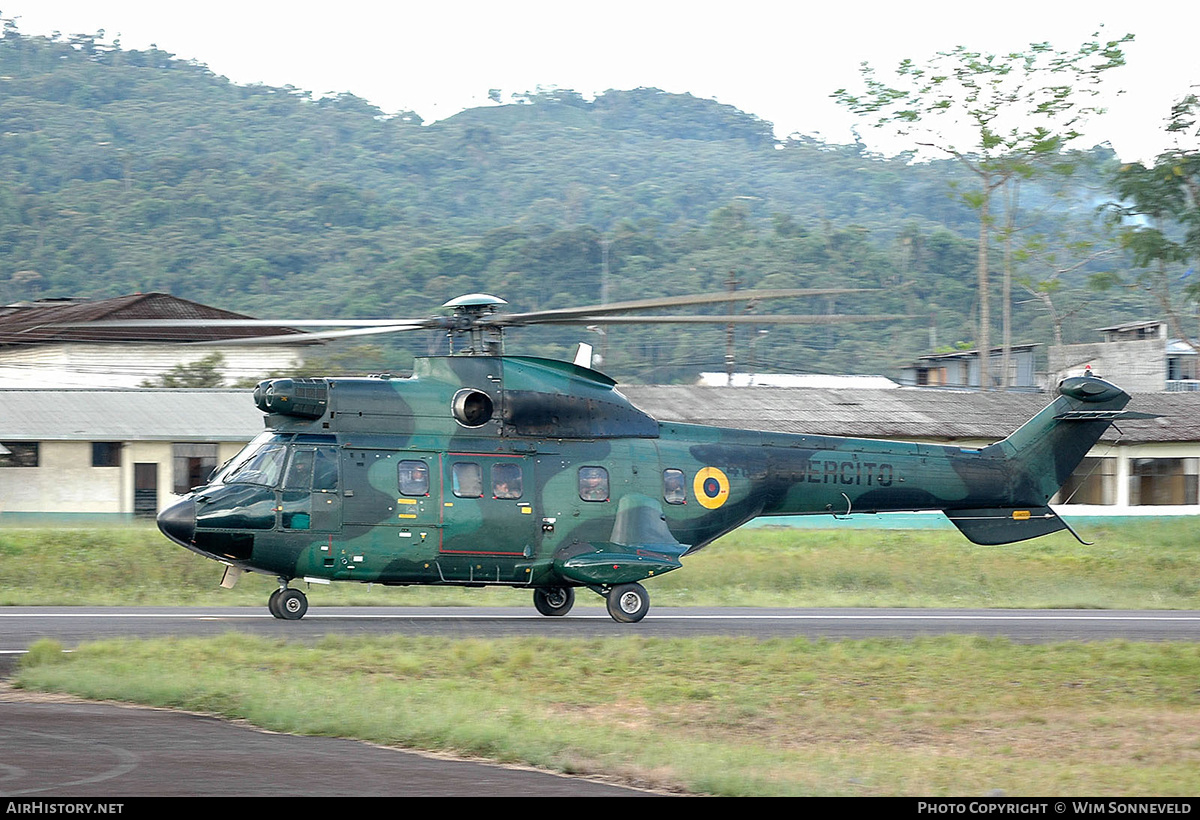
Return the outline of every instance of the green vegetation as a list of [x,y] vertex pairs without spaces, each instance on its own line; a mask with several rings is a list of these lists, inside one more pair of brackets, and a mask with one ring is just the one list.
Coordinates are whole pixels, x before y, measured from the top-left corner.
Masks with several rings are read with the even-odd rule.
[[310,646],[230,634],[218,640],[105,641],[64,656],[47,643],[34,648],[19,672],[18,685],[214,714],[282,732],[362,738],[371,742],[476,756],[577,774],[602,775],[645,787],[720,795],[1193,795],[1200,791],[1200,645],[1112,643],[1029,646],[969,637],[845,642],[703,638],[668,640],[638,638],[464,640],[330,637]]
[[[973,342],[979,301],[975,283],[979,216],[959,193],[971,178],[955,159],[916,164],[805,138],[774,139],[769,124],[724,104],[654,89],[613,90],[589,101],[566,89],[527,94],[512,103],[473,109],[427,127],[409,112],[383,112],[350,95],[319,99],[298,89],[235,85],[204,67],[158,50],[127,51],[88,35],[63,39],[23,36],[9,20],[0,39],[0,299],[94,296],[160,291],[257,316],[423,316],[462,292],[496,292],[518,311],[599,302],[605,287],[612,300],[723,290],[732,272],[740,287],[860,287],[872,292],[759,307],[760,311],[913,315],[911,322],[775,327],[749,358],[753,330],[738,331],[739,363],[799,372],[892,373],[930,347]],[[1118,163],[1109,148],[1062,156],[1079,164],[1078,173],[1042,187],[1033,179],[1023,186],[1021,218],[1027,236],[1072,236],[1072,242],[1116,249],[1094,212]],[[724,329],[610,328],[596,346],[611,374],[624,381],[679,381],[724,364]],[[1094,298],[1064,326],[1065,341],[1090,340],[1093,328],[1154,313],[1145,293],[1121,288]],[[1069,270],[1031,255],[1013,275],[1035,283],[1054,278],[1059,304],[1073,300],[1090,278],[1122,267],[1115,255]],[[513,335],[513,350],[565,357],[583,332],[540,329]],[[1027,332],[1015,341],[1049,342],[1054,322],[1040,301],[1016,301],[1012,323]],[[388,369],[401,370],[432,341],[425,333],[388,341]]]
[[[954,530],[898,530],[757,528],[738,530],[684,561],[684,568],[646,583],[655,605],[1016,607],[1021,608],[1200,608],[1200,554],[1194,547],[1194,520],[1154,520],[1082,528],[1094,546],[1084,546],[1065,533],[1003,547],[974,546]],[[263,606],[276,581],[263,575],[245,575],[234,590],[219,589],[220,566],[167,542],[151,525],[132,528],[0,528],[0,605],[154,604]],[[527,591],[508,589],[393,588],[342,583],[309,589],[311,605],[532,605]],[[584,591],[578,605],[601,605],[601,599]]]

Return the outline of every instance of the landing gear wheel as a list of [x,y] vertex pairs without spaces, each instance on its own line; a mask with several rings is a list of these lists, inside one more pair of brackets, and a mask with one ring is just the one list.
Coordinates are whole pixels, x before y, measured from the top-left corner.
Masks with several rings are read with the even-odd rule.
[[607,594],[607,608],[610,615],[614,620],[624,623],[634,623],[642,620],[649,610],[649,597],[647,592],[640,584],[632,583],[612,587]]
[[272,614],[278,613],[277,617],[286,620],[300,620],[307,611],[308,605],[307,598],[301,590],[288,588],[279,591]]
[[575,594],[573,589],[569,587],[550,587],[548,588],[538,588],[534,590],[534,604],[538,612],[546,616],[561,616],[567,614],[571,609],[575,600]]
[[272,616],[278,619],[282,619],[284,617],[278,608],[278,600],[284,589],[280,588],[271,593],[268,602],[268,609]]

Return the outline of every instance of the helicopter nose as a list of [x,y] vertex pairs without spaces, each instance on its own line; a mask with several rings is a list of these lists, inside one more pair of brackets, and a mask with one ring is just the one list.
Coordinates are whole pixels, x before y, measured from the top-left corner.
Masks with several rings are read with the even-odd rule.
[[191,546],[195,532],[196,512],[196,505],[194,499],[186,498],[162,510],[157,517],[157,524],[161,532],[173,541],[185,546]]

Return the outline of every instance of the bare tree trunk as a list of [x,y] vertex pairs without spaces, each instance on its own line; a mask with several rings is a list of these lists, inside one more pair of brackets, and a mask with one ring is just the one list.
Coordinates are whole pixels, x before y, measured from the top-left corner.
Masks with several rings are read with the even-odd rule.
[[979,326],[977,344],[979,357],[980,391],[990,390],[990,312],[989,289],[988,250],[989,243],[990,191],[985,183],[983,196],[980,206],[980,225],[978,259],[977,263],[979,302]]

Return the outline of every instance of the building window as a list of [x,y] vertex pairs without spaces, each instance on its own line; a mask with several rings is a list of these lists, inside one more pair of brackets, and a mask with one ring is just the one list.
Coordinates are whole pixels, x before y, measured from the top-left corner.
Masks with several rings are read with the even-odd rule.
[[2,442],[0,446],[0,467],[37,467],[39,463],[39,444],[35,442]]
[[947,372],[945,367],[924,367],[917,370],[917,384],[920,386],[932,386],[943,385],[947,383]]
[[192,488],[204,485],[218,465],[218,444],[175,443],[173,447],[173,485],[172,492],[177,495],[187,494]]
[[1197,375],[1196,358],[1193,354],[1188,356],[1169,356],[1167,361],[1168,367],[1167,379],[1172,381],[1185,380],[1197,380]]
[[585,501],[601,502],[609,499],[609,479],[607,470],[603,467],[591,466],[579,467],[578,482],[580,498]]
[[1198,490],[1200,475],[1200,458],[1144,458],[1131,460],[1130,491],[1130,505],[1195,505],[1199,503]]
[[94,442],[92,445],[92,467],[120,467],[121,442]]
[[1065,504],[1111,505],[1116,503],[1116,458],[1107,458],[1085,457],[1061,488],[1054,503]]

